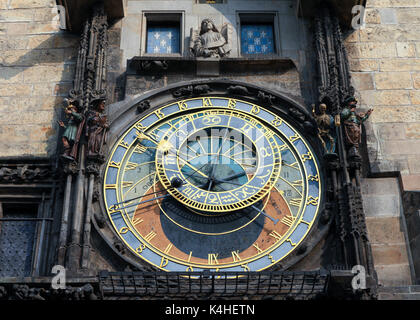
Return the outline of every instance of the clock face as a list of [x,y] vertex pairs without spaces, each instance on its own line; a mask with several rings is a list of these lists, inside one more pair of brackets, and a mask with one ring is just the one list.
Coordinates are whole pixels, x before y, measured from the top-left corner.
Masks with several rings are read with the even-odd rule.
[[107,164],[104,180],[104,200],[110,222],[120,238],[136,256],[165,271],[259,271],[268,268],[289,256],[307,236],[317,216],[321,202],[321,175],[316,157],[306,140],[286,121],[270,111],[251,103],[235,99],[219,97],[205,97],[179,101],[157,109],[139,120],[123,134],[114,147]]

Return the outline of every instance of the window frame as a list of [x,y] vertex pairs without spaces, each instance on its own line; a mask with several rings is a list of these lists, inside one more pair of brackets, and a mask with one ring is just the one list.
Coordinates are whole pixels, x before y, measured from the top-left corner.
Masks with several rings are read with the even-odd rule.
[[[27,277],[38,276],[44,272],[46,261],[45,250],[47,246],[49,239],[48,229],[52,227],[48,223],[48,218],[45,203],[45,197],[41,200],[30,198],[26,198],[24,196],[18,201],[15,199],[0,198],[0,218],[3,218],[5,213],[4,205],[6,204],[23,206],[22,208],[26,205],[33,205],[36,209],[36,214],[31,218],[35,224],[34,236],[32,245],[31,268],[29,275],[22,275],[18,277]],[[4,223],[8,222],[0,220],[0,229]]]
[[[280,40],[279,16],[277,11],[237,11],[237,33],[238,51],[240,57],[253,58],[263,58],[268,59],[280,56],[281,51]],[[242,26],[247,24],[272,24],[273,30],[274,52],[269,54],[247,54],[242,52]]]
[[[142,11],[142,26],[140,50],[140,56],[147,57],[183,57],[185,50],[185,35],[184,28],[185,24],[184,20],[185,18],[184,11],[163,11]],[[179,45],[180,51],[175,53],[147,53],[147,38],[149,22],[158,23],[163,23],[172,22],[179,23],[180,41]]]

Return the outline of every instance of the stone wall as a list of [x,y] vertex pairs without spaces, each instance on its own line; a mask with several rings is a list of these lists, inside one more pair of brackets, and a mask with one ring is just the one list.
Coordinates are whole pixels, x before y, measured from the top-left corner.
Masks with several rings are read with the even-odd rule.
[[368,0],[366,8],[366,24],[364,28],[351,33],[346,42],[351,68],[353,81],[361,109],[366,110],[373,107],[374,113],[366,124],[366,128],[368,137],[367,142],[371,171],[375,174],[387,172],[400,172],[402,177],[402,186],[404,190],[420,190],[420,167],[418,159],[420,158],[420,0]]
[[366,216],[366,221],[369,239],[371,243],[372,250],[375,267],[378,277],[378,282],[381,287],[410,285],[413,281],[410,266],[411,254],[407,239],[407,228],[405,218],[402,212],[402,202],[397,178],[378,178],[376,179],[364,179],[361,187],[363,198],[363,204]]
[[0,157],[21,156],[51,156],[56,152],[57,134],[59,127],[57,122],[63,115],[61,108],[63,99],[71,88],[72,84],[79,37],[59,29],[57,10],[53,0],[0,0]]

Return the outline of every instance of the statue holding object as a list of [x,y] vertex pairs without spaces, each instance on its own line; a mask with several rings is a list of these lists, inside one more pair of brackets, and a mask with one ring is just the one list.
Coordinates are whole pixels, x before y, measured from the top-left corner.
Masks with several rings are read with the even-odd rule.
[[65,130],[62,136],[62,142],[64,150],[62,157],[67,160],[73,161],[77,158],[78,146],[80,140],[82,129],[84,125],[84,118],[82,114],[78,111],[79,105],[78,100],[64,99],[65,106],[64,110],[65,116],[68,119],[66,124],[61,120],[58,122],[60,126],[64,128]]
[[340,124],[331,115],[327,113],[327,105],[323,103],[319,105],[319,109],[320,113],[316,115],[315,109],[315,105],[313,105],[312,113],[318,126],[318,136],[320,140],[324,150],[325,155],[331,154],[335,154],[336,142],[333,131],[334,127]]
[[209,19],[204,19],[201,23],[201,28],[198,35],[198,32],[191,29],[190,45],[190,49],[193,55],[197,57],[212,58],[219,58],[227,55],[231,52],[231,47],[228,41],[229,39],[229,27],[230,26],[226,25],[222,28],[222,32],[219,32],[215,25],[213,21]]
[[105,99],[97,99],[92,102],[93,110],[89,112],[87,119],[88,146],[87,150],[88,154],[88,158],[102,158],[103,154],[103,147],[106,141],[107,133],[109,127],[107,117],[104,113],[105,109]]
[[366,121],[369,117],[373,111],[373,109],[369,109],[366,113],[356,113],[357,101],[355,97],[350,97],[345,100],[345,106],[342,111],[340,115],[342,121],[344,125],[345,140],[347,148],[348,154],[351,157],[360,157],[359,150],[359,144],[361,143],[362,123]]

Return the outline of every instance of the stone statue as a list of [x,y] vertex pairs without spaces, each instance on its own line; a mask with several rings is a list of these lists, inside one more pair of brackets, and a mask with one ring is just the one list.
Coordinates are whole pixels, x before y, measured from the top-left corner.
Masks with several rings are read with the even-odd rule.
[[222,57],[228,55],[231,50],[231,48],[228,42],[228,25],[225,25],[222,30],[222,33],[216,28],[213,21],[209,19],[204,19],[201,24],[201,28],[199,34],[192,29],[191,30],[190,49],[193,54],[197,57],[216,58]]
[[102,153],[102,148],[106,141],[107,131],[109,127],[107,120],[107,116],[104,114],[105,108],[105,99],[97,99],[92,102],[94,110],[90,112],[87,118],[88,144],[88,157],[101,157]]
[[334,125],[335,123],[337,126],[337,123],[331,115],[327,113],[327,104],[320,104],[319,109],[320,113],[316,115],[315,108],[314,104],[312,112],[318,126],[318,136],[321,141],[322,145],[324,149],[324,154],[331,154],[335,153],[336,142],[333,131]]
[[71,100],[66,98],[64,101],[66,105],[64,111],[66,118],[68,119],[67,124],[60,120],[59,125],[65,129],[65,130],[62,136],[62,141],[64,149],[64,154],[63,152],[62,157],[68,160],[75,160],[77,153],[78,143],[80,139],[82,128],[84,124],[84,118],[82,114],[78,111],[78,101]]
[[345,137],[345,141],[348,149],[348,156],[360,156],[358,151],[359,145],[361,141],[362,123],[368,119],[370,115],[373,111],[373,109],[369,109],[366,113],[357,113],[356,110],[357,105],[357,101],[355,97],[350,97],[345,100],[345,106],[340,115],[342,122],[344,126]]

